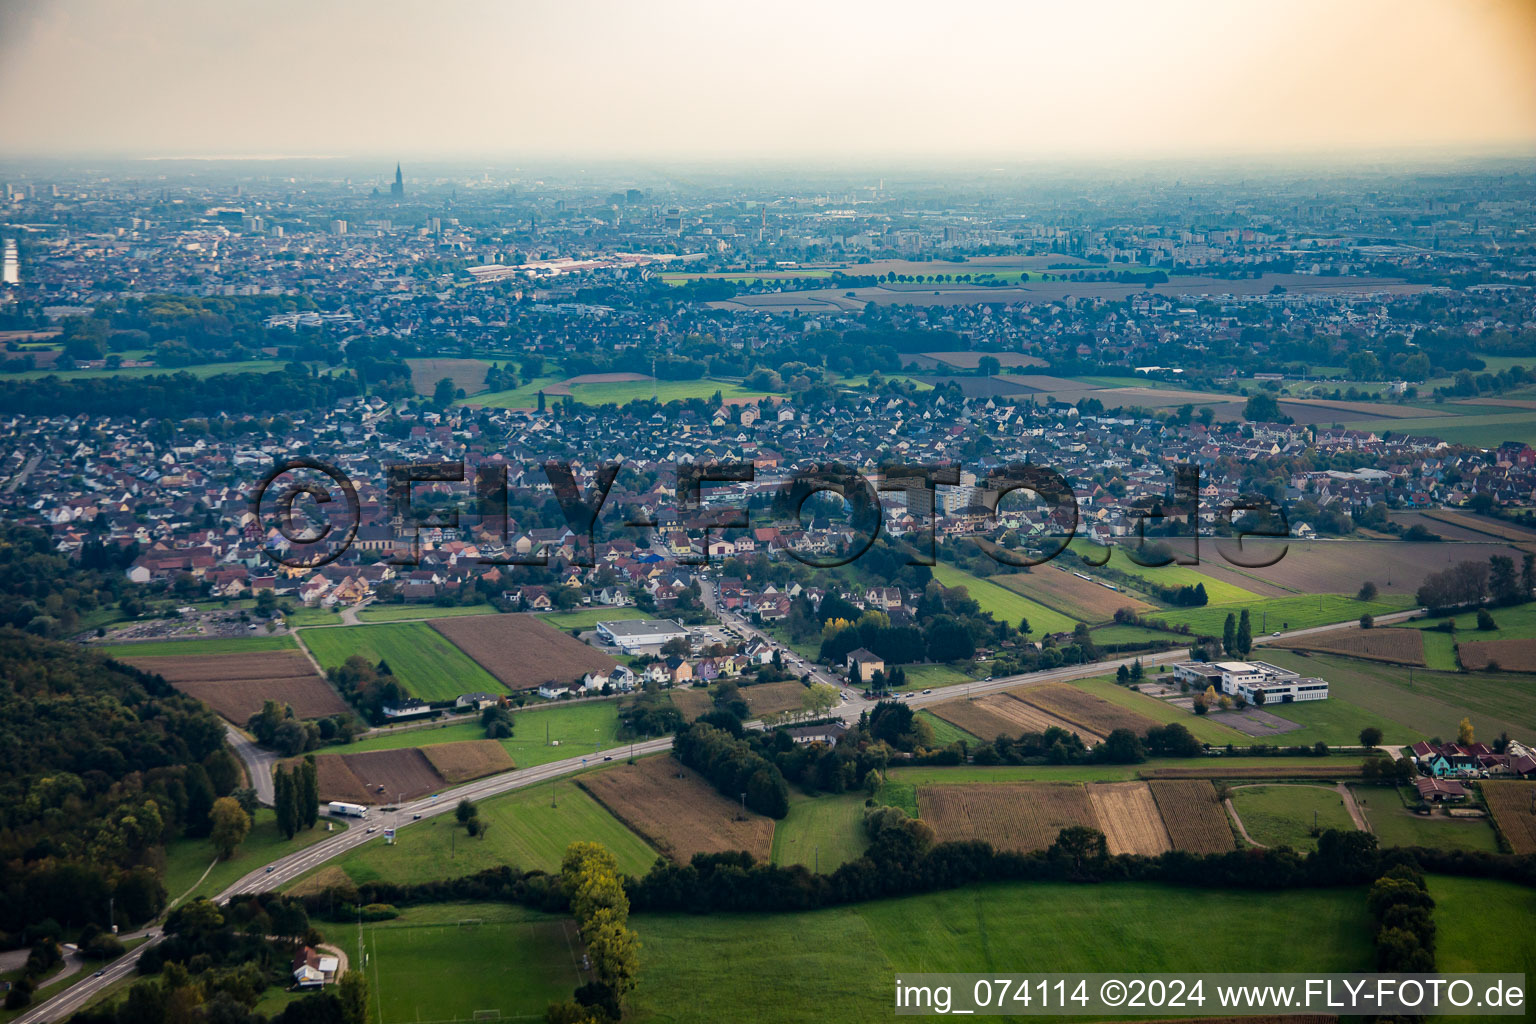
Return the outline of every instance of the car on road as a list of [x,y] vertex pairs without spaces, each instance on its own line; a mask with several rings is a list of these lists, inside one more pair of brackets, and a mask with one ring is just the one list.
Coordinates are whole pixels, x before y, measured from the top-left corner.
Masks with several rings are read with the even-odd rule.
[[1281,636],[1281,632],[1277,630],[1272,632],[1272,637],[1277,637]]
[[422,816],[420,813],[413,813],[413,820],[420,820]]
[[932,690],[930,689],[926,689],[921,692],[925,695],[930,694],[931,694]]
[[605,756],[603,759],[605,762],[613,760],[612,756]]
[[371,825],[366,828],[366,833],[371,834],[377,832],[377,826]]
[[267,865],[265,869],[265,873],[271,873],[274,869],[275,865]]
[[94,972],[93,977],[102,977],[105,972],[103,968],[102,970],[98,970]]

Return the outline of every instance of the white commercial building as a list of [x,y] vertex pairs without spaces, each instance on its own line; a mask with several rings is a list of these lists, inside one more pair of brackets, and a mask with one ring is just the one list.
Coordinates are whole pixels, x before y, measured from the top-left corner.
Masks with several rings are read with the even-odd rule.
[[632,651],[639,648],[664,644],[673,639],[687,638],[689,632],[674,620],[659,620],[641,619],[637,620],[622,620],[597,623],[596,629],[600,637],[626,651]]
[[1329,695],[1329,683],[1321,678],[1309,677],[1269,663],[1231,661],[1227,662],[1182,662],[1174,666],[1175,679],[1201,689],[1212,686],[1226,696],[1241,696],[1250,703],[1274,704],[1326,699]]

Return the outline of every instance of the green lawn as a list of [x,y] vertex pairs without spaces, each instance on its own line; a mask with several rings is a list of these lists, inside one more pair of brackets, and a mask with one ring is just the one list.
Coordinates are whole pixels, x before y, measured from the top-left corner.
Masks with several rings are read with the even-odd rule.
[[[456,405],[473,405],[494,408],[517,409],[521,408],[532,409],[537,407],[537,392],[565,379],[563,372],[536,378],[530,383],[517,388],[475,395],[456,401]],[[560,402],[558,398],[551,398],[556,403]]]
[[[1351,701],[1337,690],[1331,689],[1328,700],[1292,703],[1268,706],[1264,710],[1278,717],[1297,723],[1301,729],[1247,741],[1272,743],[1286,746],[1305,745],[1310,746],[1320,741],[1333,745],[1359,745],[1359,732],[1368,725],[1383,729],[1384,742],[1391,744],[1406,744],[1427,738],[1423,733],[1386,716],[1378,711],[1363,707]],[[1330,673],[1313,670],[1320,676],[1332,680]]]
[[[631,921],[640,934],[642,967],[627,1017],[637,1022],[772,1024],[889,1021],[891,977],[902,971],[951,972],[1175,971],[1197,964],[1210,971],[1359,971],[1373,963],[1363,891],[1334,889],[1263,892],[1200,890],[1130,883],[1085,887],[1059,884],[1004,883],[795,914],[637,915]],[[1295,942],[1297,922],[1307,922],[1308,942]]]
[[386,662],[396,679],[411,694],[428,701],[449,700],[462,693],[481,691],[492,693],[505,692],[503,685],[427,623],[409,622],[392,624],[309,630],[303,634],[303,641],[324,668],[340,667],[350,656],[361,655],[371,663]]
[[192,656],[219,654],[250,653],[264,651],[293,649],[297,646],[293,638],[287,635],[275,636],[260,635],[244,637],[212,638],[139,642],[96,646],[92,648],[113,657],[133,656],[150,657],[185,655]]
[[1488,819],[1456,819],[1437,814],[1429,816],[1415,814],[1406,807],[1396,788],[1389,786],[1351,785],[1352,790],[1381,846],[1418,846],[1443,849],[1498,852],[1496,835]]
[[907,678],[907,690],[921,690],[927,688],[937,688],[956,685],[979,678],[948,664],[936,663],[902,666]]
[[1048,607],[992,582],[975,576],[954,566],[942,563],[933,566],[933,577],[945,587],[965,587],[972,598],[978,601],[983,611],[991,612],[996,618],[1016,627],[1021,618],[1027,618],[1032,636],[1037,637],[1056,632],[1071,633],[1079,622]]
[[174,375],[180,373],[187,373],[200,379],[221,374],[242,373],[267,373],[283,370],[288,363],[283,360],[272,359],[199,364],[179,367],[137,367],[113,369],[85,369],[66,371],[50,369],[39,369],[8,375],[11,379],[36,380],[55,375],[63,381],[112,377],[132,379],[156,375]]
[[[505,903],[432,904],[410,908],[396,920],[362,925],[374,1024],[415,1024],[419,1021],[470,1020],[477,1011],[496,1010],[501,1019],[541,1020],[548,1003],[568,999],[582,981],[574,921]],[[324,924],[325,937],[356,958],[358,924]]]
[[1456,650],[1457,638],[1451,634],[1433,630],[1421,630],[1426,667],[1435,671],[1454,672],[1459,671],[1460,665]]
[[1252,632],[1255,637],[1265,636],[1274,631],[1294,630],[1335,623],[1355,621],[1363,614],[1381,615],[1405,609],[1413,603],[1409,597],[1388,597],[1364,603],[1345,595],[1321,594],[1281,598],[1259,598],[1233,605],[1171,610],[1154,616],[1175,625],[1187,623],[1195,634],[1222,636],[1226,616],[1230,613],[1240,620],[1243,609],[1249,610]]
[[319,626],[342,625],[341,611],[336,607],[329,608],[301,606],[282,614],[285,623],[291,628]]
[[375,605],[362,609],[358,614],[359,621],[369,623],[421,619],[425,620],[473,615],[496,614],[496,609],[488,604],[462,606],[442,607],[420,604],[402,604],[400,605]]
[[[1503,731],[1517,737],[1536,731],[1536,702],[1530,698],[1536,677],[1511,673],[1452,673],[1406,668],[1330,655],[1310,655],[1274,650],[1263,653],[1264,660],[1331,681],[1331,697],[1321,705],[1342,699],[1376,716],[1377,724],[1398,723],[1406,733],[1428,737],[1453,737],[1460,718],[1470,716],[1480,735],[1491,739]],[[1289,705],[1274,710],[1290,718],[1301,706]]]
[[406,748],[452,742],[485,739],[485,728],[479,724],[478,716],[470,715],[467,720],[456,717],[442,723],[420,728],[399,728],[356,740],[351,744],[325,748],[325,752],[354,753],[376,750]]
[[932,730],[935,741],[939,746],[947,746],[954,742],[961,741],[974,745],[978,743],[978,738],[926,710],[919,710],[916,717],[929,725]]
[[869,845],[862,826],[864,809],[865,790],[840,794],[822,794],[812,797],[796,792],[792,796],[788,816],[775,823],[771,858],[773,863],[782,865],[797,864],[829,873],[846,862],[858,859]]
[[1255,842],[1272,847],[1287,845],[1302,851],[1314,849],[1317,844],[1310,832],[1314,825],[1321,830],[1354,830],[1354,826],[1338,792],[1332,788],[1299,785],[1267,785],[1235,787],[1232,791],[1235,807],[1248,833]]
[[[619,701],[614,700],[557,703],[546,708],[516,712],[513,717],[514,737],[502,741],[518,768],[525,768],[613,747],[619,743]],[[548,746],[545,739],[559,744]]]
[[[632,401],[656,399],[663,403],[693,399],[709,400],[717,391],[727,400],[741,398],[759,398],[780,393],[749,389],[735,383],[708,379],[677,381],[659,380],[583,383],[569,385],[573,400],[578,403],[593,406],[608,404],[624,405]],[[563,401],[562,397],[548,396],[548,401],[557,403]]]
[[[1123,572],[1160,587],[1204,585],[1210,604],[1226,604],[1263,600],[1257,595],[1236,585],[1201,572],[1194,566],[1171,565],[1156,567],[1143,566],[1131,560],[1122,547],[1115,547],[1105,567]],[[1074,552],[1088,552],[1095,558],[1102,557],[1102,547],[1077,538],[1069,545]],[[1063,556],[1065,565],[1074,570],[1080,569],[1080,560]]]
[[[565,848],[574,841],[589,840],[600,842],[614,854],[623,872],[642,875],[656,859],[657,853],[568,778],[555,782],[553,796],[548,783],[507,793],[478,803],[480,818],[490,826],[484,838],[472,838],[447,814],[408,824],[399,830],[395,846],[372,841],[332,862],[357,883],[382,880],[403,884],[458,877],[506,863],[524,870],[558,871]],[[392,816],[384,813],[380,820],[387,826]]]
[[594,629],[598,622],[642,619],[647,617],[647,613],[633,607],[593,608],[562,612],[537,613],[536,617],[550,625],[562,630],[579,629],[584,631]]
[[[1092,629],[1092,638],[1098,645],[1142,643],[1150,646],[1159,644],[1178,645],[1187,645],[1193,642],[1193,638],[1139,626],[1122,624],[1112,624]],[[1162,618],[1160,614],[1152,613],[1154,617]]]
[[[326,829],[328,819],[322,818],[313,829],[302,829],[290,840],[284,839],[278,830],[275,811],[266,807],[258,807],[250,833],[231,859],[214,864],[215,852],[209,839],[182,837],[167,844],[163,880],[169,899],[174,900],[185,895],[195,884],[196,888],[187,898],[212,896],[251,871],[276,858],[302,849],[333,834]],[[211,864],[215,865],[203,881],[198,881]],[[345,830],[345,823],[338,820],[336,831]]]
[[[1536,930],[1529,927],[1510,928],[1495,942],[1486,941],[1490,921],[1536,921],[1536,889],[1501,881],[1431,875],[1427,879],[1430,892],[1436,903],[1434,914],[1437,936],[1437,969],[1446,972],[1496,972],[1525,973],[1528,982],[1536,973]],[[1447,1021],[1466,1021],[1473,1018],[1463,1016],[1438,1018]]]
[[1478,415],[1448,415],[1387,420],[1345,421],[1344,426],[1349,429],[1376,431],[1391,430],[1394,435],[1410,434],[1434,436],[1446,441],[1480,447],[1493,447],[1508,439],[1536,435],[1536,412],[1528,410],[1505,410],[1497,413]]
[[1183,725],[1201,742],[1222,746],[1229,744],[1245,746],[1253,742],[1251,738],[1236,730],[1204,717],[1195,715],[1162,700],[1139,693],[1118,685],[1110,675],[1088,679],[1074,680],[1071,684],[1112,703],[1136,712],[1161,724],[1178,723]]

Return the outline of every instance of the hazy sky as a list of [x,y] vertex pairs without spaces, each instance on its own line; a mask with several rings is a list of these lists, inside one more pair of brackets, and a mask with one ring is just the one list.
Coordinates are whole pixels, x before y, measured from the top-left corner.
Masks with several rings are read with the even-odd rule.
[[596,156],[664,158],[1032,158],[1377,151],[1405,147],[1524,147],[1536,142],[1536,0],[1174,0],[1080,3],[797,0],[609,2],[216,0],[0,0],[0,151],[8,154],[220,154]]

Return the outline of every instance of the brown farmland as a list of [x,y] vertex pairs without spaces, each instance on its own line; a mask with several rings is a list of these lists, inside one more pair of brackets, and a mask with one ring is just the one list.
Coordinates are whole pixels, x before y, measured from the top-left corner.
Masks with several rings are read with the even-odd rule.
[[569,684],[589,672],[607,672],[617,664],[614,659],[528,614],[506,614],[493,616],[469,616],[434,620],[429,624],[512,690],[534,689],[547,682]]
[[473,395],[484,390],[487,372],[492,365],[484,360],[461,358],[413,358],[405,360],[411,371],[413,387],[418,395],[431,396],[438,382],[446,377],[453,381],[455,389],[462,389],[468,395]]
[[1174,849],[1194,853],[1221,853],[1231,851],[1235,846],[1233,834],[1227,817],[1210,782],[1205,780],[1153,781],[1148,784]]
[[[316,756],[320,797],[324,801],[334,800],[367,804],[388,804],[400,799],[411,799],[432,793],[443,786],[444,781],[419,749],[397,749],[348,754],[321,754]],[[292,766],[298,759],[289,759],[284,765]]]
[[496,740],[485,739],[430,745],[418,748],[445,783],[454,784],[513,769],[515,765],[505,748]]
[[1061,830],[1073,826],[1099,827],[1097,818],[1082,785],[1042,783],[985,783],[977,784],[953,784],[919,787],[917,794],[920,817],[931,826],[940,840],[983,840],[997,849],[1024,852],[1045,849],[1055,842]]
[[1443,510],[1428,510],[1423,513],[1425,517],[1458,527],[1478,534],[1490,536],[1518,544],[1531,545],[1536,543],[1536,531],[1506,523],[1481,515],[1441,509]]
[[687,862],[696,852],[713,853],[745,850],[766,861],[771,851],[774,820],[751,812],[743,822],[738,804],[721,796],[702,777],[669,756],[655,756],[578,777],[577,784],[656,849],[677,862]]
[[1019,688],[1009,692],[1017,698],[1073,723],[1081,728],[1105,737],[1117,728],[1126,728],[1139,735],[1159,724],[1148,718],[1067,684],[1057,684]]
[[[1497,542],[1471,543],[1384,541],[1288,541],[1283,556],[1275,543],[1249,538],[1243,542],[1245,560],[1260,561],[1280,556],[1272,566],[1244,570],[1249,576],[1268,581],[1299,594],[1356,593],[1364,582],[1375,582],[1382,594],[1412,596],[1428,575],[1461,561],[1486,562],[1492,554],[1514,557],[1518,566],[1521,553],[1510,545]],[[1250,583],[1231,578],[1241,586],[1252,589]],[[1220,555],[1209,556],[1213,564],[1220,564]]]
[[1077,734],[1085,744],[1094,745],[1102,741],[1103,735],[1086,729],[1081,726],[1026,702],[1018,694],[1000,693],[980,698],[975,702],[1014,725],[1011,734],[1042,733],[1053,727]]
[[1422,631],[1411,628],[1390,628],[1365,630],[1347,628],[1295,638],[1269,641],[1274,646],[1288,649],[1342,654],[1352,657],[1403,665],[1423,666],[1425,662]]
[[1495,822],[1515,854],[1536,854],[1536,782],[1512,781],[1491,781],[1482,783],[1483,795]]
[[1000,735],[1017,735],[1018,730],[1013,720],[1003,716],[991,707],[983,704],[981,700],[967,700],[962,698],[942,702],[931,706],[927,709],[940,718],[988,743]]
[[1171,850],[1170,836],[1147,784],[1143,782],[1096,783],[1085,787],[1101,830],[1105,835],[1111,855],[1126,854],[1156,855]]
[[158,673],[179,690],[199,700],[230,722],[242,726],[270,700],[289,705],[300,719],[319,718],[349,712],[348,707],[299,650],[278,650],[251,653],[141,657],[129,657],[120,659],[144,671]]
[[1462,666],[1469,670],[1483,670],[1494,666],[1497,670],[1521,672],[1536,672],[1536,638],[1481,641],[1467,641],[1459,643],[1457,650]]
[[1063,571],[1053,566],[1042,566],[1029,573],[1012,573],[991,577],[992,581],[1069,616],[1091,624],[1110,621],[1119,608],[1130,608],[1137,612],[1153,611],[1155,606],[1121,591],[1111,590],[1097,582],[1083,579],[1070,571]]

